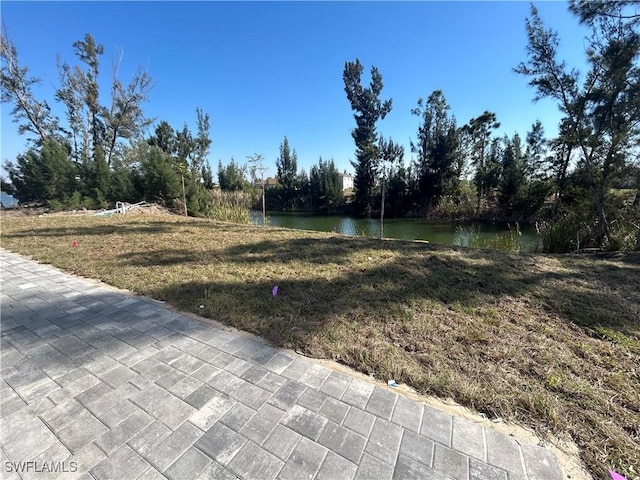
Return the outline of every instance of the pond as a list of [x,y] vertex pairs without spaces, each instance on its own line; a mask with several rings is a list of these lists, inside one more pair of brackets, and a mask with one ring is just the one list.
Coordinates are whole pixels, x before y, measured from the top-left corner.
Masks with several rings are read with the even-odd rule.
[[[402,218],[398,219],[384,219],[384,237],[411,240],[419,240],[459,246],[530,252],[541,250],[541,237],[536,234],[535,227],[530,225],[519,225],[518,231],[515,224],[505,224],[486,222],[435,221],[411,218]],[[267,212],[267,224],[271,226],[307,230],[329,232],[333,231],[340,234],[355,236],[380,237],[380,224],[379,219],[342,216],[318,216],[306,214],[297,214],[274,212]],[[262,225],[261,212],[251,211],[250,216],[252,223]]]

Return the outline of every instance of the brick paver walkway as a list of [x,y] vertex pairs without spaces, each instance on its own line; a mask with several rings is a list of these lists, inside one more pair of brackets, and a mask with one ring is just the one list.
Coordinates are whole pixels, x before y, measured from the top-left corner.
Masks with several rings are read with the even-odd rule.
[[519,479],[562,479],[556,456],[550,451],[437,410],[388,390],[237,334],[188,318],[158,303],[114,291],[0,249],[2,274],[1,413],[1,478],[170,479],[402,479],[515,480]]

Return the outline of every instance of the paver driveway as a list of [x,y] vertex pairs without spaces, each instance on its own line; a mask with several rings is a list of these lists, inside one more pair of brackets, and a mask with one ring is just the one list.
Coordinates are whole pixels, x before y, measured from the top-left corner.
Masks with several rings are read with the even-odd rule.
[[1,418],[2,478],[189,479],[421,479],[502,480],[563,478],[554,453],[445,413],[375,385],[245,337],[192,319],[150,300],[128,295],[0,250],[0,265],[2,269]]

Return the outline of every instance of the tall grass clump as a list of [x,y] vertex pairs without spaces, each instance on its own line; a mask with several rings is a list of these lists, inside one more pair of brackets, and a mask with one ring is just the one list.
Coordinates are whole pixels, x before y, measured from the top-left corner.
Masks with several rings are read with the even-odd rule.
[[489,249],[498,251],[513,252],[521,251],[521,233],[519,224],[517,221],[514,228],[508,224],[508,231],[498,233],[488,238],[483,238],[477,225],[469,225],[463,226],[461,225],[456,228],[456,235],[461,246],[474,248]]
[[253,198],[250,193],[241,191],[228,191],[214,190],[210,192],[210,204],[207,209],[206,216],[215,220],[243,224],[250,224],[249,211],[253,202]]
[[543,252],[548,253],[566,253],[578,251],[586,246],[591,235],[591,230],[590,226],[580,219],[571,214],[563,213],[550,220],[538,222],[536,225],[537,232],[542,236]]
[[514,228],[509,223],[508,230],[495,235],[490,238],[483,240],[484,248],[489,248],[495,250],[509,252],[514,252],[521,251],[521,239],[522,233],[521,233],[519,224],[517,221]]
[[481,239],[479,233],[479,227],[476,225],[458,225],[455,230],[455,239],[454,243],[464,247],[480,248]]

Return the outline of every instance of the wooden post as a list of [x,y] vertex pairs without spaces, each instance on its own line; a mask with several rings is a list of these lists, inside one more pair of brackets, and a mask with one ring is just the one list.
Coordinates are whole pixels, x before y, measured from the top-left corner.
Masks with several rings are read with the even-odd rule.
[[265,196],[265,188],[264,173],[262,173],[262,211],[263,227],[267,226],[266,225],[266,217]]
[[382,194],[381,203],[380,225],[380,238],[381,240],[384,236],[384,214],[385,192],[385,174],[383,169],[381,196]]
[[185,174],[181,175],[182,180],[183,198],[184,207],[185,217],[189,216],[188,215],[187,210],[186,195],[184,179],[184,175]]

